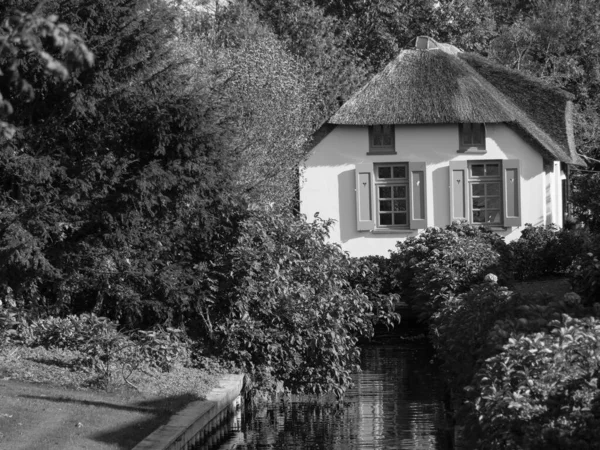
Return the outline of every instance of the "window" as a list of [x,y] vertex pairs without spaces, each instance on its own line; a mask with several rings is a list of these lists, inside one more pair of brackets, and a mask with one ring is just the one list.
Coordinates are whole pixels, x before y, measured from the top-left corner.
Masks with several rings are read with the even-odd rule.
[[426,228],[426,166],[424,162],[391,162],[387,163],[370,163],[358,164],[355,171],[356,177],[356,193],[357,227],[359,231],[389,231],[407,229],[417,229]]
[[464,219],[473,224],[508,227],[521,225],[520,202],[520,189],[519,160],[488,161],[481,160],[479,161],[451,161],[449,165],[450,169],[450,198],[451,220]]
[[475,224],[502,225],[501,214],[501,175],[500,162],[470,162],[468,172],[469,180],[469,198],[470,222]]
[[481,151],[485,151],[485,127],[483,123],[464,123],[459,125],[459,151],[477,150]]
[[376,217],[376,225],[379,227],[408,227],[408,185],[407,164],[375,164],[375,189],[377,210]]
[[369,153],[376,154],[395,154],[394,137],[394,125],[375,125],[369,127]]

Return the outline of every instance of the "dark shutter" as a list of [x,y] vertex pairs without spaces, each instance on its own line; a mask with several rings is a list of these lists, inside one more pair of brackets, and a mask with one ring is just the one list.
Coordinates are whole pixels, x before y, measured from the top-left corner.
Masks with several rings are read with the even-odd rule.
[[467,161],[451,161],[449,165],[450,195],[450,221],[465,219],[468,219],[468,166]]
[[503,196],[503,223],[504,227],[521,226],[520,176],[520,165],[519,160],[502,160]]
[[423,229],[427,227],[427,222],[426,217],[427,213],[426,190],[426,162],[409,162],[409,170],[410,214],[410,220],[409,225],[410,229]]
[[373,178],[373,163],[367,163],[365,164],[357,164],[355,169],[356,187],[357,231],[373,230],[374,226],[374,222],[372,202]]

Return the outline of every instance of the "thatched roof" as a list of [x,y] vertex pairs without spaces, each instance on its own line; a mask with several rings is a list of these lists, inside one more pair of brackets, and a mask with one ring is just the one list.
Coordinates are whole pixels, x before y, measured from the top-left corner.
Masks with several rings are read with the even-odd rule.
[[439,48],[403,50],[395,59],[343,105],[327,123],[337,125],[416,124],[439,124],[472,122],[495,123],[506,123],[547,157],[573,164],[584,164],[576,153],[571,122],[571,95],[561,90],[552,88],[537,80],[489,61],[485,58],[471,53],[463,53],[454,47],[435,43]]

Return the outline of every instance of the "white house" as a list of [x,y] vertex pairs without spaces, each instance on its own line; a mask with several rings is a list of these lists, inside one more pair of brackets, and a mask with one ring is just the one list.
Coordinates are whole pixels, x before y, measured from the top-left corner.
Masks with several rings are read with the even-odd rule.
[[570,94],[548,86],[537,80],[496,64],[476,54],[462,52],[451,45],[438,43],[429,38],[419,37],[415,49],[405,50],[380,73],[349,99],[313,136],[312,148],[302,169],[300,193],[300,210],[309,220],[315,215],[336,220],[330,238],[353,256],[387,255],[397,242],[430,226],[444,227],[457,218],[491,227],[509,241],[518,237],[523,225],[563,224],[568,193],[569,165],[584,165],[575,150],[571,121],[572,105]]

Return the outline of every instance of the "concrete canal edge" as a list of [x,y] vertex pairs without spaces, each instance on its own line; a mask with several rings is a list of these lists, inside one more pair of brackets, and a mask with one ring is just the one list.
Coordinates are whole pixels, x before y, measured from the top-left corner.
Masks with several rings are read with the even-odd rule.
[[169,422],[161,426],[135,446],[133,450],[175,450],[186,449],[201,437],[204,429],[212,422],[225,412],[236,406],[243,389],[244,381],[244,374],[230,374],[222,377],[219,382],[219,386],[213,389],[206,395],[206,399],[194,402],[170,418]]

